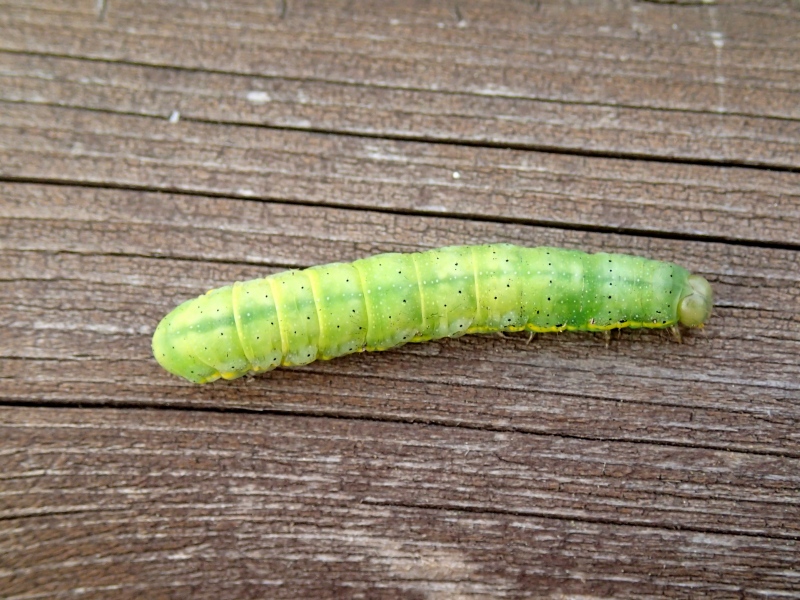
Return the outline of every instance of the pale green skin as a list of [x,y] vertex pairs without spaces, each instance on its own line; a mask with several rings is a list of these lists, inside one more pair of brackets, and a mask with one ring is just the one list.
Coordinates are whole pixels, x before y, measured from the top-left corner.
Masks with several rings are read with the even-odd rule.
[[197,383],[236,378],[250,372],[268,371],[280,365],[293,366],[367,350],[383,350],[404,344],[466,334],[502,331],[600,331],[625,327],[669,328],[679,324],[700,327],[711,314],[712,296],[708,281],[676,265],[627,255],[584,252],[547,247],[527,248],[505,244],[475,246],[457,246],[410,254],[383,254],[350,263],[336,263],[282,273],[213,290],[176,308],[159,323],[153,338],[153,355],[167,371]]

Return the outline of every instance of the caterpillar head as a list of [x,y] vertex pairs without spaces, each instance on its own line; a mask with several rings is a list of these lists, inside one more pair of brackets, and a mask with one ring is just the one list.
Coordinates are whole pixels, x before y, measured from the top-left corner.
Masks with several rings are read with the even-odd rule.
[[689,327],[701,327],[710,316],[712,310],[713,298],[712,288],[706,279],[698,275],[689,276],[681,299],[678,306],[678,317],[680,324]]

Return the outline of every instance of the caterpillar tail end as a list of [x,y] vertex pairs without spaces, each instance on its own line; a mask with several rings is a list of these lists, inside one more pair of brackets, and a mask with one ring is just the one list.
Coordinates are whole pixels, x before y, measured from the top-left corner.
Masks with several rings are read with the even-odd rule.
[[678,319],[681,325],[688,327],[702,327],[711,315],[713,303],[713,292],[711,287],[707,280],[701,276],[697,275],[689,276],[681,299],[678,306]]
[[152,341],[152,349],[154,357],[166,371],[195,383],[201,384],[210,382],[220,378],[221,374],[218,370],[201,362],[185,349],[185,341],[176,330],[176,319],[180,318],[179,307],[161,320],[154,333]]

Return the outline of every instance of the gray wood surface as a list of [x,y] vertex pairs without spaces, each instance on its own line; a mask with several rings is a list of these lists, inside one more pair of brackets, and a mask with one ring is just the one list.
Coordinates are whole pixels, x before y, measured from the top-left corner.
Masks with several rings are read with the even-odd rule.
[[[792,597],[800,595],[800,8],[796,2],[389,2],[0,0],[0,598],[351,598]],[[714,317],[703,331],[685,333],[682,345],[657,331],[587,334],[471,336],[359,355],[207,386],[193,386],[162,371],[150,354],[150,338],[158,320],[179,302],[232,281],[385,251],[415,251],[449,244],[504,242],[632,253],[677,262],[709,279],[717,295]]]

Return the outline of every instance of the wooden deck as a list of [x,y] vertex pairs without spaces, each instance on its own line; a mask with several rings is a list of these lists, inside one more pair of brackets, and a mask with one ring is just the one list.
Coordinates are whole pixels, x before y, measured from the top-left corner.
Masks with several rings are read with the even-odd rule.
[[[800,7],[797,2],[584,2],[483,0],[388,2],[269,0],[0,0],[0,597],[7,598],[391,598],[415,600],[564,597],[784,598],[800,596]],[[159,319],[178,303],[217,285],[314,264],[458,243],[502,242],[634,253],[679,263],[709,279],[718,297],[709,327],[675,344],[665,333],[626,331],[607,340],[592,334],[473,336],[354,356],[210,386],[193,386],[165,373],[151,357],[150,338]]]

